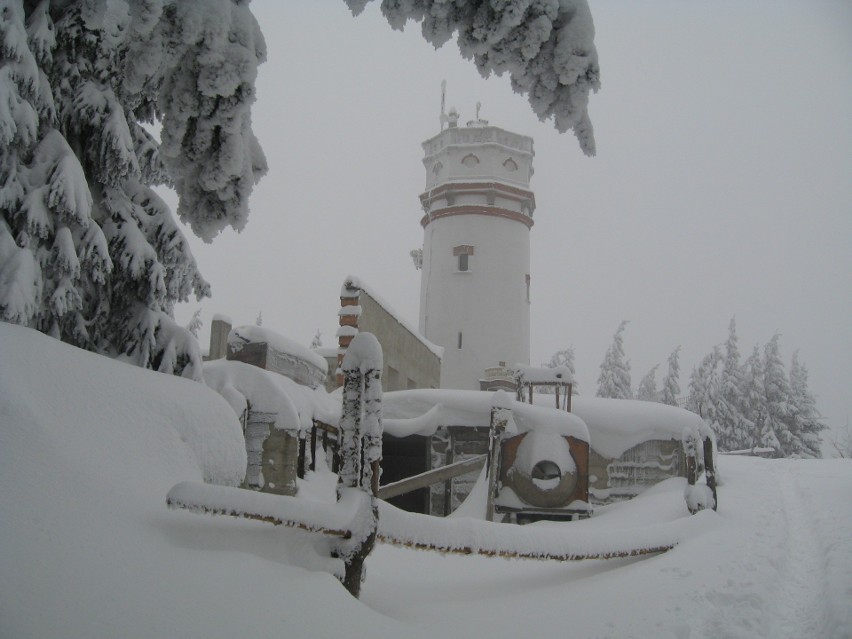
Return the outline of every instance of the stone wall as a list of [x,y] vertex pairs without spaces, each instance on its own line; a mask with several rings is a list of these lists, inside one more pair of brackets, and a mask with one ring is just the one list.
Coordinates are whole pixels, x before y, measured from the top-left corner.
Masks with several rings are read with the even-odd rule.
[[[366,290],[347,280],[342,293],[338,335],[339,345],[338,358],[340,362],[352,338],[360,332],[371,332],[382,346],[384,367],[382,374],[383,391],[389,391],[440,387],[441,359],[425,342]],[[338,385],[342,382],[338,376]]]
[[295,495],[297,491],[296,483],[299,442],[297,432],[275,428],[275,414],[250,411],[245,424],[246,447],[248,459],[246,477],[244,484],[245,488],[283,495]]

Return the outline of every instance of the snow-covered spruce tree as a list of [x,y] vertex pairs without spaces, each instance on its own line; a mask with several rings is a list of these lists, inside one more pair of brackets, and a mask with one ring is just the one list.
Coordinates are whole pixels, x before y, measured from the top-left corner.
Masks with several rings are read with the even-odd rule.
[[186,329],[198,340],[198,334],[203,325],[203,321],[201,318],[201,313],[202,309],[200,308],[194,312],[190,322],[186,325]]
[[659,402],[660,400],[660,394],[657,389],[656,380],[656,372],[659,367],[657,363],[641,380],[637,390],[636,399],[644,401]]
[[743,372],[740,362],[735,318],[733,316],[729,324],[728,338],[725,344],[725,353],[720,377],[716,411],[719,428],[716,439],[720,449],[726,451],[743,449],[749,446],[748,435],[749,426],[745,421],[741,408],[743,403],[741,394],[743,385]]
[[766,419],[765,430],[772,431],[778,442],[777,452],[782,456],[789,457],[800,453],[802,446],[797,434],[791,429],[792,417],[792,408],[790,402],[792,395],[791,389],[780,353],[780,334],[776,333],[769,341],[764,348],[763,374],[766,403]]
[[628,322],[624,319],[620,324],[614,336],[612,345],[608,348],[601,366],[601,370],[598,380],[597,396],[607,398],[630,399],[634,396],[631,389],[630,364],[626,359],[623,347],[623,332]]
[[[0,319],[30,326],[83,348],[120,357],[142,366],[199,378],[201,351],[188,330],[175,324],[172,313],[175,302],[209,295],[209,286],[200,275],[189,248],[168,207],[149,187],[162,183],[175,185],[180,199],[179,215],[206,241],[227,225],[240,229],[245,223],[249,190],[265,170],[265,161],[249,125],[257,64],[265,58],[265,44],[246,2],[226,0],[49,1],[0,0]],[[162,146],[142,125],[162,121]]]
[[743,384],[741,394],[742,401],[741,412],[746,420],[746,425],[750,427],[746,441],[745,448],[768,447],[778,450],[779,446],[777,438],[773,431],[767,429],[767,420],[766,397],[764,386],[764,378],[763,363],[758,346],[754,346],[752,353],[746,361],[743,368]]
[[801,457],[821,458],[822,432],[827,427],[820,420],[820,414],[816,407],[815,397],[810,393],[807,380],[808,376],[807,367],[798,361],[798,351],[794,351],[791,363],[790,375],[792,422],[792,428],[801,443],[801,449],[797,452]]
[[682,346],[678,346],[671,354],[668,359],[668,368],[666,376],[663,381],[660,401],[665,404],[673,406],[677,406],[677,400],[680,395],[681,391],[679,383],[679,374],[680,370],[679,363],[679,354]]
[[[569,377],[565,381],[572,384],[572,394],[578,395],[578,384],[575,378],[576,376],[574,358],[574,347],[568,347],[553,354],[548,362],[544,363],[542,366],[548,368],[555,368],[561,366],[567,368],[570,373]],[[537,388],[537,392],[545,394],[555,394],[555,389],[551,387],[543,387]]]
[[[559,132],[573,130],[585,155],[595,155],[594,134],[587,110],[589,94],[600,87],[600,73],[594,41],[594,26],[587,0],[383,0],[381,7],[383,14],[394,29],[403,29],[408,20],[420,21],[424,38],[438,49],[457,33],[457,42],[462,56],[473,61],[482,76],[509,74],[513,90],[527,96],[533,110],[541,120],[552,118]],[[358,15],[370,0],[345,0],[354,14]]]
[[718,347],[714,347],[712,351],[704,357],[698,366],[694,368],[690,376],[689,387],[688,408],[703,418],[707,424],[713,428],[714,432],[718,433],[718,425],[716,409],[718,404],[719,384],[718,365],[721,359],[721,353]]

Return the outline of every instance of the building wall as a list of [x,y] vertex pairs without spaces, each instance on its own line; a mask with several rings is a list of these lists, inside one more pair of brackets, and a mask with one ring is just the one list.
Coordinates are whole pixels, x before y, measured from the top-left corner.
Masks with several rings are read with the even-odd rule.
[[[530,302],[527,296],[527,277],[530,272],[529,228],[514,220],[482,215],[460,215],[436,220],[426,225],[424,237],[421,294],[420,331],[429,340],[443,347],[442,386],[446,388],[477,390],[486,368],[498,365],[501,361],[510,367],[517,363],[528,364],[530,347]],[[469,256],[468,271],[458,271],[458,259],[453,250],[458,245],[473,246],[473,254]]]
[[[337,358],[341,361],[353,336],[360,332],[370,332],[376,337],[382,347],[384,367],[382,374],[382,385],[384,391],[403,390],[418,388],[439,388],[441,384],[441,359],[435,346],[428,344],[402,321],[397,315],[388,309],[355,278],[347,278],[341,293],[341,308],[339,314],[340,327],[338,331],[339,349]],[[338,375],[337,387],[343,382]]]
[[419,339],[414,335],[365,291],[361,291],[360,300],[362,311],[358,321],[359,331],[373,333],[382,347],[384,360],[383,387],[384,391],[404,390],[414,388],[436,388],[440,387],[441,360]]

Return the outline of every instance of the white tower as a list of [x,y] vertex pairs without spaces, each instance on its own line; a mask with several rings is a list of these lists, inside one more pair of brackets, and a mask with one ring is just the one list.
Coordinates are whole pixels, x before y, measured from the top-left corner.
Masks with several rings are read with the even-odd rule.
[[444,388],[479,389],[486,368],[529,362],[530,300],[530,233],[535,205],[534,195],[529,189],[534,151],[532,139],[490,125],[479,117],[477,104],[477,119],[459,128],[457,113],[452,109],[446,119],[448,127],[422,144],[427,175],[426,190],[420,197],[425,215],[421,221],[424,231],[419,330],[424,337],[445,348],[440,383]]

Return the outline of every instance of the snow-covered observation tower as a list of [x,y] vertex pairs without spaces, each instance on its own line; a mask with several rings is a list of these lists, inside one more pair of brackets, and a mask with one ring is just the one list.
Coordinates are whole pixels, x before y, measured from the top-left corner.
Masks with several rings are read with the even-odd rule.
[[420,222],[425,231],[422,252],[414,252],[415,264],[422,269],[419,330],[429,341],[444,347],[441,375],[441,387],[478,390],[486,368],[529,363],[530,325],[530,234],[535,206],[534,194],[529,188],[534,153],[532,138],[498,128],[479,118],[477,104],[477,117],[464,127],[458,126],[458,113],[453,109],[441,119],[449,124],[440,133],[422,144],[427,178],[425,191],[420,197],[424,214]]

